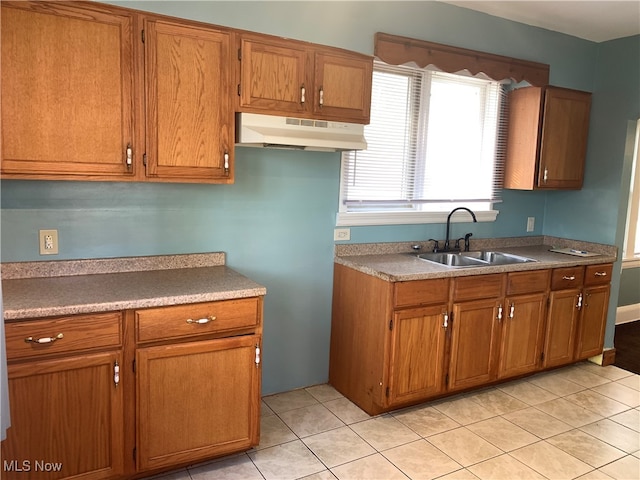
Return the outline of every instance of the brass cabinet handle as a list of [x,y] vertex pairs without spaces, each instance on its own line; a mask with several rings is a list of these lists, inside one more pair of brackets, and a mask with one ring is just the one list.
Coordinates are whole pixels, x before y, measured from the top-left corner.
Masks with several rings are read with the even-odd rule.
[[448,327],[448,323],[449,317],[448,313],[443,313],[443,323],[442,327],[446,329]]
[[515,309],[515,305],[513,304],[511,304],[510,307],[509,318],[512,319],[514,318]]
[[594,275],[598,277],[606,277],[607,275],[607,273],[605,272],[595,272],[595,274]]
[[300,103],[303,104],[305,103],[306,99],[306,89],[304,85],[305,84],[302,84],[301,89],[301,98]]
[[322,85],[319,90],[319,107],[323,107],[324,103],[324,91]]
[[564,281],[565,280],[571,281],[575,280],[576,277],[573,275],[569,276],[564,276],[562,277]]
[[195,319],[187,319],[186,322],[188,324],[206,324],[217,319],[216,318],[215,316],[210,316],[208,317],[202,318],[194,320]]
[[503,316],[503,308],[501,304],[498,308],[498,312],[497,317],[498,321],[501,321]]
[[64,337],[63,333],[59,333],[54,337],[44,337],[35,339],[32,337],[27,337],[23,340],[27,343],[32,343],[43,344],[52,343]]

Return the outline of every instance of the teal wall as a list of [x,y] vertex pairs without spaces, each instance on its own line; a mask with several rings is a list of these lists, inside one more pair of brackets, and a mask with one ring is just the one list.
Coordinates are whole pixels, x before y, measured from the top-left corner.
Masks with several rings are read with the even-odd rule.
[[[235,185],[197,185],[16,181],[1,181],[1,261],[42,260],[37,251],[37,230],[55,228],[59,230],[60,259],[223,251],[228,252],[228,265],[268,287],[265,310],[263,392],[267,394],[327,381],[331,307],[333,232],[338,205],[339,154],[237,148]],[[598,74],[601,48],[609,55],[617,52],[618,43],[602,45],[437,2],[226,2],[126,1],[113,4],[330,45],[373,54],[373,33],[380,31],[551,64],[551,84],[590,91],[614,79]],[[598,218],[597,232],[590,228],[594,214],[618,218],[622,163],[613,140],[604,138],[592,129],[585,190],[558,196],[541,192],[505,191],[497,222],[464,226],[477,237],[524,236],[527,217],[536,216],[536,235],[544,233],[611,243],[618,241],[615,222]],[[404,241],[444,237],[444,224],[351,228],[352,242]],[[605,126],[613,137],[615,125],[630,112],[607,106],[607,97],[599,102],[596,90],[592,123]],[[602,194],[606,200],[588,216],[575,211],[582,198],[599,199]],[[626,53],[607,61],[607,67],[619,70],[630,64],[625,42],[620,42]],[[559,208],[565,202],[573,202],[573,209]],[[638,99],[623,90],[620,95]]]

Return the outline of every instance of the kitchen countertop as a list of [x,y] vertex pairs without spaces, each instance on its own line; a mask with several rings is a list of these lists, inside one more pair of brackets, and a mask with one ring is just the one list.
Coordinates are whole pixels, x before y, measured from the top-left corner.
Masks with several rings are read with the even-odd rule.
[[266,288],[226,266],[224,253],[180,255],[70,261],[38,262],[25,262],[2,264],[4,319],[8,321],[43,317],[133,309],[261,296],[266,294]]
[[[531,258],[536,261],[507,265],[498,265],[474,267],[448,267],[417,258],[416,253],[411,250],[412,243],[354,245],[341,245],[336,247],[335,262],[373,276],[392,282],[448,277],[479,275],[517,271],[534,270],[616,262],[618,249],[614,246],[541,236],[539,237],[524,237],[501,239],[476,240],[471,246],[470,250],[495,250]],[[548,251],[556,247],[584,250],[599,254],[595,256],[583,257]],[[418,243],[421,247],[420,253],[430,252],[431,242]]]

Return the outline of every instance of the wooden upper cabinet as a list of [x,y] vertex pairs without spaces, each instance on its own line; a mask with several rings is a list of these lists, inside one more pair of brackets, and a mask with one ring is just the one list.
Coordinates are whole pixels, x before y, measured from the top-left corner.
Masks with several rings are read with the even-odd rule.
[[69,178],[80,179],[90,176],[114,179],[134,176],[135,165],[127,163],[126,149],[134,143],[133,98],[133,15],[119,10],[115,13],[99,5],[74,6],[68,3],[24,2],[3,2],[1,20],[1,51],[2,73],[1,96],[2,122],[2,173],[5,178]]
[[372,57],[340,49],[266,35],[244,33],[239,36],[238,46],[240,63],[238,85],[239,111],[280,115],[293,115],[304,118],[362,123],[369,123],[373,61]]
[[307,90],[310,86],[310,79],[307,75],[307,53],[305,48],[292,46],[289,41],[266,40],[261,36],[254,36],[246,35],[242,37],[240,49],[241,55],[241,73],[240,106],[266,110],[296,113],[303,113],[306,108],[307,95],[312,92]]
[[231,86],[230,49],[230,33],[164,21],[147,19],[144,23],[145,41],[146,115],[146,159],[147,175],[159,180],[198,181],[216,180],[231,183],[233,179],[231,167],[234,140]]
[[369,123],[370,113],[373,63],[371,59],[363,56],[357,57],[352,54],[342,54],[320,51],[315,54],[315,83],[313,109],[314,116],[347,120],[358,123]]
[[505,188],[530,190],[537,189],[578,189],[582,188],[589,124],[591,93],[550,86],[544,87],[528,87],[514,90],[510,93],[509,108],[509,127],[504,184]]

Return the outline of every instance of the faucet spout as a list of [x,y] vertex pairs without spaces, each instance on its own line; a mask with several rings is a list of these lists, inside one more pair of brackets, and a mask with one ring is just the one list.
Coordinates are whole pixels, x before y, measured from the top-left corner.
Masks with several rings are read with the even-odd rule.
[[478,223],[476,217],[473,211],[468,208],[464,207],[457,207],[450,212],[447,218],[446,231],[446,237],[444,247],[444,252],[449,251],[450,247],[449,232],[450,234],[450,223],[453,213],[459,210],[464,210],[468,212],[472,217],[474,223]]

